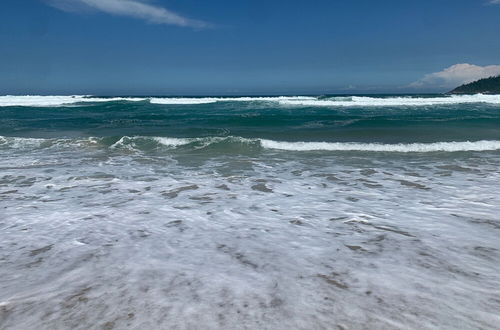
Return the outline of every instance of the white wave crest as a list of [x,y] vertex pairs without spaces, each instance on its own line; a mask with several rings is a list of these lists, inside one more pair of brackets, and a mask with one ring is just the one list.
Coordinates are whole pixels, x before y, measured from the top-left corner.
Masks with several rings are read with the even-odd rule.
[[489,151],[500,150],[500,141],[493,141],[457,142],[414,143],[406,144],[390,144],[368,143],[336,142],[284,142],[262,139],[261,144],[263,148],[291,151],[357,151],[380,152],[418,153],[433,152],[448,152],[471,151]]
[[156,104],[177,105],[182,105],[187,104],[185,105],[205,104],[216,103],[218,100],[215,98],[151,98],[149,103]]
[[37,107],[47,107],[67,105],[79,103],[91,103],[110,102],[125,101],[129,102],[148,101],[153,104],[180,105],[187,105],[206,104],[220,102],[269,102],[292,101],[299,101],[316,100],[315,97],[298,96],[290,97],[281,96],[277,97],[205,97],[201,98],[187,97],[138,98],[136,97],[110,97],[106,98],[83,95],[57,96],[49,96],[31,95],[19,96],[7,95],[5,96],[0,96],[0,107],[14,106]]
[[274,102],[278,104],[289,106],[308,106],[331,107],[376,107],[399,106],[425,106],[459,104],[483,103],[492,104],[500,104],[500,95],[488,95],[479,94],[475,95],[458,95],[435,97],[413,97],[409,96],[401,97],[375,97],[349,96],[325,98],[321,99],[317,97],[307,96],[288,96],[266,97],[160,97],[150,98],[116,97],[104,98],[81,95],[63,96],[37,96],[33,95],[21,96],[0,96],[0,107],[12,106],[41,107],[59,106],[80,103],[91,103],[125,101],[129,102],[148,101],[153,104],[176,105],[192,105],[207,104],[221,102]]
[[88,102],[92,103],[99,102],[110,102],[123,101],[134,102],[148,100],[144,98],[119,97],[107,98],[101,98],[82,95],[60,96],[42,96],[36,95],[16,96],[8,95],[6,96],[0,96],[0,107],[14,106],[35,107],[44,107],[59,106],[71,104]]
[[441,105],[462,104],[479,103],[500,104],[500,95],[489,95],[478,94],[474,95],[457,95],[437,97],[379,97],[363,97],[357,96],[347,97],[339,97],[324,99],[300,100],[280,100],[279,103],[283,105],[304,106],[342,107],[375,107],[398,106],[426,106]]
[[150,102],[153,104],[182,105],[195,104],[207,104],[219,102],[270,102],[303,101],[313,101],[318,99],[316,97],[298,96],[289,97],[283,96],[276,97],[215,97],[193,98],[184,97],[176,98],[171,97],[169,98],[151,98]]
[[213,137],[186,138],[155,137],[152,139],[165,146],[171,147],[175,147],[184,146],[193,143],[196,145],[193,145],[194,149],[202,149],[211,145],[223,142],[229,142],[249,144],[254,143],[259,143],[260,139],[249,139],[241,137],[235,136],[224,136],[226,137],[218,136]]
[[174,147],[185,145],[191,143],[195,139],[179,138],[159,137],[154,137],[153,139],[157,142],[165,146],[169,146]]

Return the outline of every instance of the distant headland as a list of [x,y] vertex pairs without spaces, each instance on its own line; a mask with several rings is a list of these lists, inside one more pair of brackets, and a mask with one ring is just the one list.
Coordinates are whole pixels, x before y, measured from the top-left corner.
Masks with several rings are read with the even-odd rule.
[[449,94],[475,94],[479,93],[486,94],[500,94],[500,74],[499,76],[481,79],[474,82],[462,85],[449,92]]

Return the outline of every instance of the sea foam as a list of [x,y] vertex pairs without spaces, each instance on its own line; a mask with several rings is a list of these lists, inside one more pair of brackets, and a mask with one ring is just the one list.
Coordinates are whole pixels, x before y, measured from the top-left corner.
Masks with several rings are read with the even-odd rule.
[[[67,149],[2,150],[0,197],[2,243],[0,275],[0,329],[68,328],[165,329],[199,328],[214,329],[300,329],[365,328],[367,323],[377,329],[426,328],[493,328],[497,327],[499,256],[498,190],[500,154],[486,156],[419,154],[409,159],[365,153],[350,157],[329,152],[323,157],[272,152],[231,157],[212,153],[191,155],[169,151],[152,156],[126,152],[76,148],[72,143]],[[121,143],[154,144],[154,138],[131,137]],[[158,139],[168,145],[183,143],[183,139]],[[119,138],[107,138],[100,146],[105,147]],[[73,143],[76,139],[58,140]],[[41,144],[50,145],[50,138]]]

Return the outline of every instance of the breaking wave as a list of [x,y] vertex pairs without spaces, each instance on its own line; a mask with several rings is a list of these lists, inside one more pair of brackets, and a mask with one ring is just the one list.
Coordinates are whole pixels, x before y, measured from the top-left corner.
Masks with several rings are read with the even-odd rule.
[[500,150],[500,141],[450,142],[420,143],[398,144],[361,143],[343,142],[284,142],[269,140],[261,140],[261,144],[265,148],[292,151],[355,151],[378,152],[418,153],[433,152],[447,152],[470,151],[489,151]]
[[124,102],[133,102],[148,101],[153,104],[178,105],[187,105],[206,104],[220,102],[269,102],[292,101],[298,101],[315,100],[315,97],[298,96],[288,97],[281,96],[277,97],[221,97],[217,98],[213,97],[159,97],[148,98],[132,97],[96,97],[85,95],[57,96],[40,96],[36,95],[16,96],[8,95],[6,96],[0,96],[0,107],[16,106],[33,107],[48,107],[68,105],[80,103]]
[[156,150],[160,148],[175,149],[200,150],[210,147],[217,147],[221,151],[225,150],[229,152],[264,149],[286,151],[304,152],[311,151],[319,151],[342,152],[346,151],[371,152],[412,153],[484,151],[491,151],[500,150],[500,140],[492,140],[453,142],[413,143],[386,144],[380,143],[332,142],[291,142],[262,139],[252,139],[232,136],[224,137],[182,138],[166,137],[124,136],[120,138],[106,137],[95,137],[75,139],[64,138],[52,139],[9,137],[0,136],[0,148],[14,149],[63,148],[103,148],[115,150],[145,151]]
[[207,104],[219,102],[270,102],[305,101],[313,101],[318,99],[316,97],[298,96],[289,97],[283,96],[277,97],[215,97],[193,98],[151,98],[150,101],[153,104],[169,104],[173,105],[192,104]]
[[478,94],[476,95],[457,95],[437,97],[363,97],[359,96],[345,97],[337,97],[321,99],[307,100],[283,100],[279,101],[282,105],[305,106],[339,107],[376,107],[399,106],[424,106],[443,105],[462,104],[479,103],[500,104],[500,95],[488,95]]
[[46,107],[59,106],[87,102],[91,103],[112,102],[125,101],[130,102],[144,101],[148,99],[144,98],[120,97],[102,98],[82,95],[60,96],[37,96],[33,95],[19,96],[6,95],[8,96],[0,96],[0,107],[14,106],[35,107]]
[[151,97],[144,98],[136,97],[97,97],[81,95],[63,96],[0,96],[0,107],[14,106],[37,107],[47,107],[68,105],[80,103],[125,102],[149,101],[151,104],[170,105],[194,105],[207,104],[221,102],[273,102],[285,106],[330,107],[378,107],[401,106],[409,107],[424,106],[479,103],[494,104],[500,104],[500,95],[489,95],[477,94],[475,95],[459,95],[432,97],[417,97],[413,96],[399,97],[378,97],[356,96],[334,97],[290,96],[264,97]]

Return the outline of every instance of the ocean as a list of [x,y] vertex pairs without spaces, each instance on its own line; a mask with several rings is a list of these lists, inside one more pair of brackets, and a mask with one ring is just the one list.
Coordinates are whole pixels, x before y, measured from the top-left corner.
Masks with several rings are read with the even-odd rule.
[[494,329],[500,325],[500,95],[416,95],[326,96],[194,97],[0,96],[0,329]]

